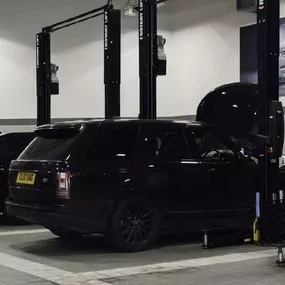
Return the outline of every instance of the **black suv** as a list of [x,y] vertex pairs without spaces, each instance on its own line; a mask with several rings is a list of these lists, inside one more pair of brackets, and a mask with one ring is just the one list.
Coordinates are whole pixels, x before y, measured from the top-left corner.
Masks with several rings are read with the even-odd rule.
[[8,195],[9,186],[9,168],[10,162],[14,159],[16,159],[27,146],[35,137],[34,133],[10,133],[0,134],[0,212],[5,216],[6,212],[5,201]]
[[9,214],[44,226],[56,235],[65,238],[103,232],[114,247],[126,251],[139,251],[150,247],[160,233],[166,231],[175,232],[185,230],[195,231],[213,227],[250,226],[254,219],[255,192],[251,181],[256,166],[255,162],[229,147],[215,135],[211,127],[202,123],[198,123],[152,120],[120,120],[116,121],[87,121],[58,123],[53,126],[39,127],[36,131],[37,137],[21,155],[18,159],[11,163],[10,174],[10,194],[7,203]]

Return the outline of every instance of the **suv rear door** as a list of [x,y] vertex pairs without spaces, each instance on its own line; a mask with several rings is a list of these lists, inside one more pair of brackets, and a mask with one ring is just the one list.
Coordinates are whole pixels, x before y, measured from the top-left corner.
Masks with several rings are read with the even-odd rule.
[[[89,147],[83,160],[84,168],[84,177],[82,177],[81,186],[81,190],[78,194],[84,211],[92,206],[102,210],[102,214],[106,209],[106,205],[102,204],[102,200],[109,203],[117,197],[119,200],[124,194],[121,188],[132,189],[131,183],[134,183],[133,176],[135,160],[135,153],[138,135],[138,124],[130,122],[114,122],[112,123],[102,123],[91,142]],[[93,213],[86,213],[86,215],[90,215]],[[100,211],[96,210],[96,214]]]

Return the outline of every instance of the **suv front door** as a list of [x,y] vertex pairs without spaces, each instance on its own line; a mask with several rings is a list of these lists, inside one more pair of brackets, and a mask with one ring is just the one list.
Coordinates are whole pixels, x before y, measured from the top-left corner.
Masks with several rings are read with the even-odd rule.
[[154,196],[161,205],[165,213],[172,214],[185,214],[190,211],[199,210],[202,208],[203,198],[202,192],[199,188],[198,170],[199,166],[196,160],[192,159],[183,130],[184,124],[176,124],[164,123],[148,124],[144,123],[141,127],[139,143],[139,152],[140,158],[138,166],[142,174],[141,178],[143,187],[149,191],[150,195]]
[[224,211],[238,209],[240,205],[239,206],[236,199],[239,190],[241,187],[241,165],[236,154],[227,147],[213,135],[210,129],[206,128],[196,128],[187,130],[188,140],[195,157],[199,163],[199,175],[201,179],[201,185],[205,194],[205,209],[211,211]]

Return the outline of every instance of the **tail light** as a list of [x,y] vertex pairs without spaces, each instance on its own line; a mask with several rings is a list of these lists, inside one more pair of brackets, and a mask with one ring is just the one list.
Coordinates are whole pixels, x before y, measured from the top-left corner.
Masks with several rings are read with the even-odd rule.
[[69,173],[61,172],[57,174],[57,187],[56,196],[57,198],[62,200],[66,200],[70,199],[70,175]]

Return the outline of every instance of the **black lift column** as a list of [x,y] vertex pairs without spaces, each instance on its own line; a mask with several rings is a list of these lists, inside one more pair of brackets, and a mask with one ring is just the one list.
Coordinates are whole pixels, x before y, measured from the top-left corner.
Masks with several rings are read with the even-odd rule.
[[139,117],[143,119],[156,119],[157,115],[156,105],[156,84],[157,72],[156,74],[157,66],[157,54],[158,50],[157,45],[157,4],[156,0],[139,0],[139,52],[140,86],[140,113]]
[[105,118],[109,119],[110,118],[120,117],[120,96],[121,42],[121,14],[120,10],[114,10],[112,5],[107,4],[107,5],[101,7],[54,24],[46,27],[42,29],[42,33],[38,33],[36,40],[37,64],[37,126],[51,123],[51,94],[59,94],[58,85],[58,79],[56,73],[59,67],[51,63],[50,36],[51,33],[100,16],[104,14],[104,61],[105,107]]
[[120,118],[120,94],[121,72],[121,10],[107,9],[104,14],[104,73],[105,95],[105,118],[109,119]]
[[[279,101],[279,61],[280,39],[280,26],[279,22],[280,14],[280,0],[258,0],[257,6],[258,46],[258,76],[259,98],[259,133],[265,137],[270,137],[270,134],[276,132],[277,126],[273,124],[270,115],[272,106],[274,101]],[[271,154],[267,145],[261,152],[259,159],[260,170],[259,175],[261,198],[261,239],[265,242],[269,241],[276,242],[279,237],[278,214],[275,210],[277,208],[272,206],[272,201],[273,193],[278,193],[278,182],[279,161],[278,157]]]
[[50,33],[44,31],[41,33],[37,34],[36,39],[36,59],[37,81],[37,124],[38,126],[46,124],[50,124],[51,112],[51,87],[50,83],[51,79],[51,71],[50,66],[51,68],[50,49]]

